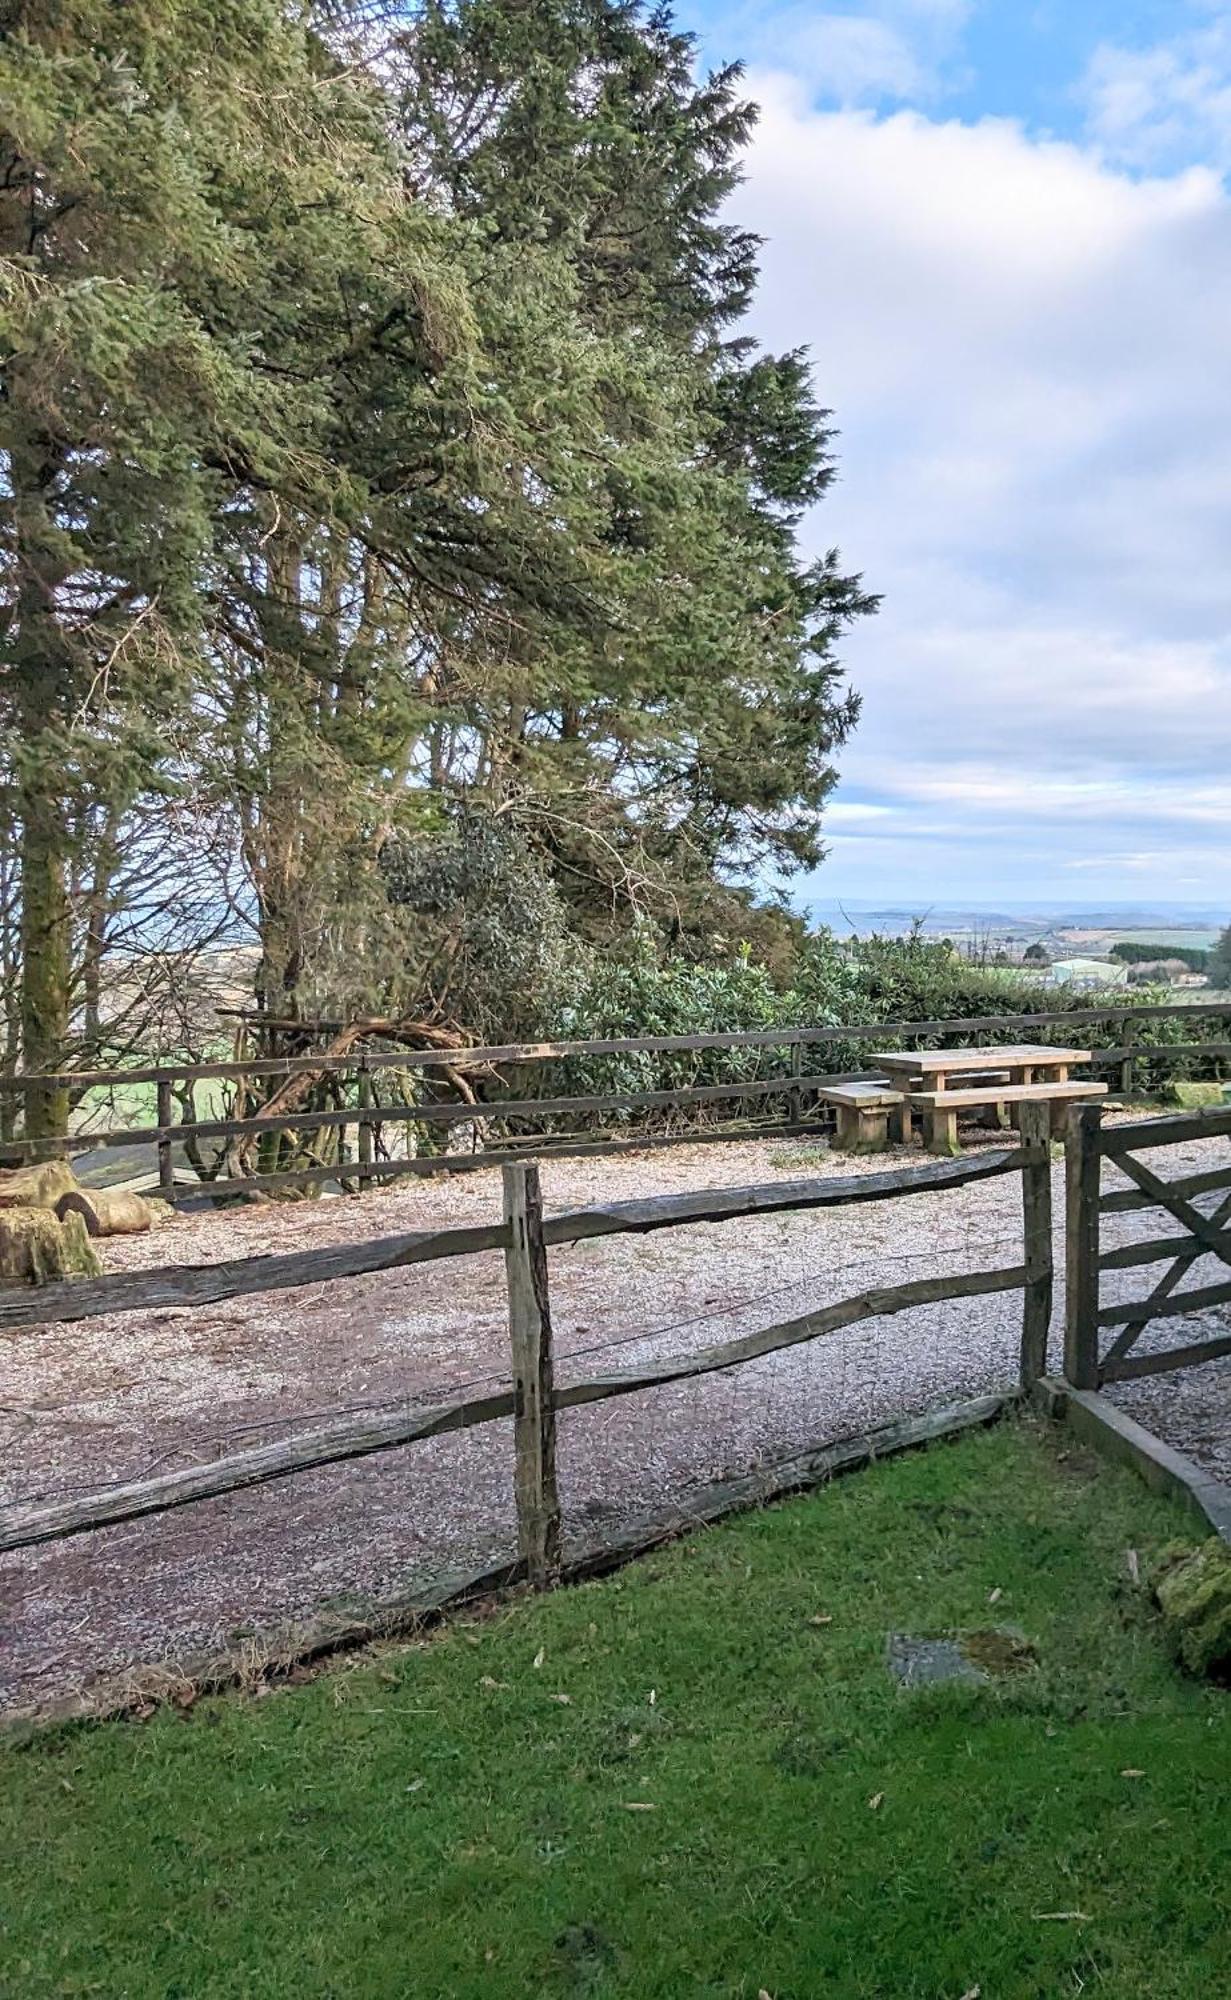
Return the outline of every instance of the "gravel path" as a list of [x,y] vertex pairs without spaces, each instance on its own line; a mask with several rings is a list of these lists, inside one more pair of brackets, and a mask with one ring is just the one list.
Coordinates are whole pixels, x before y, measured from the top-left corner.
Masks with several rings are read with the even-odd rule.
[[[0,1429],[6,1447],[0,1499],[61,1497],[267,1441],[346,1408],[447,1395],[463,1384],[507,1378],[503,1260],[491,1254],[190,1310],[117,1316],[12,1336],[5,1346]],[[383,1594],[510,1551],[510,1426],[501,1423],[0,1560],[0,1708],[27,1705],[129,1666],[198,1653],[250,1631]],[[689,1488],[908,1414],[1014,1382],[1020,1318],[1016,1293],[917,1309],[709,1378],[563,1414],[559,1436],[566,1527],[590,1530],[687,1497]],[[689,1349],[767,1325],[869,1284],[1020,1260],[1020,1183],[1008,1177],[936,1195],[587,1243],[553,1250],[550,1265],[558,1376]],[[501,1185],[496,1171],[391,1189],[360,1202],[338,1200],[177,1217],[148,1237],[108,1243],[108,1268],[128,1269],[304,1248],[498,1216]],[[659,1192],[883,1167],[777,1141],[546,1163],[543,1176],[548,1210]],[[1210,1448],[1231,1468],[1230,1363],[1121,1391],[1126,1406],[1162,1430],[1157,1403],[1183,1449]],[[1196,1171],[1221,1157],[1226,1143],[1208,1142],[1168,1153],[1169,1171]],[[1161,1232],[1157,1215],[1112,1218],[1108,1241]],[[1143,1292],[1139,1271],[1116,1274],[1126,1297]],[[1062,1209],[1062,1166],[1055,1166],[1058,1219]]]

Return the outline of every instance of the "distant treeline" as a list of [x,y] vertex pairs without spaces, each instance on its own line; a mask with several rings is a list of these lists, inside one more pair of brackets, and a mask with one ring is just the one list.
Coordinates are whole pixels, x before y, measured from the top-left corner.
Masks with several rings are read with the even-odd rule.
[[1208,969],[1212,955],[1211,950],[1192,947],[1161,946],[1123,940],[1113,946],[1109,955],[1112,959],[1129,965],[1154,964],[1170,961],[1180,962],[1192,971],[1203,972]]

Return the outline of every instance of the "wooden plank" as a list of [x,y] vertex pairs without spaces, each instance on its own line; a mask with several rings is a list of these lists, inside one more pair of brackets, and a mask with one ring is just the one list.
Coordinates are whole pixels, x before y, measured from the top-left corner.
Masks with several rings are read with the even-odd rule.
[[[366,1066],[360,1069],[357,1092],[359,1108],[357,1136],[358,1164],[361,1168],[370,1170],[375,1163],[374,1156],[375,1129],[378,1122],[373,1110],[375,1098],[372,1076]],[[370,1172],[363,1177],[371,1178]]]
[[[515,1392],[503,1390],[487,1397],[467,1399],[427,1410],[413,1408],[388,1418],[350,1418],[306,1434],[134,1485],[114,1487],[78,1500],[0,1510],[0,1553],[57,1539],[293,1475],[300,1471],[397,1447],[409,1442],[515,1414]],[[628,1370],[576,1383],[554,1393],[555,1408],[571,1407],[715,1371],[869,1318],[882,1316],[943,1297],[969,1296],[1012,1288],[1025,1281],[1024,1267],[947,1279],[932,1279],[860,1296],[749,1337],[639,1370]]]
[[176,1205],[181,1208],[199,1202],[201,1196],[223,1198],[265,1193],[277,1187],[307,1187],[329,1180],[385,1180],[409,1177],[419,1178],[498,1169],[505,1163],[525,1158],[530,1151],[539,1160],[630,1154],[667,1148],[793,1137],[820,1139],[828,1128],[813,1121],[798,1125],[778,1122],[724,1121],[722,1127],[664,1133],[642,1133],[626,1139],[608,1137],[582,1140],[573,1135],[550,1134],[516,1140],[507,1135],[499,1146],[477,1152],[422,1155],[405,1159],[377,1161],[370,1168],[354,1162],[343,1167],[288,1170],[239,1178],[178,1184]]
[[504,1220],[510,1237],[505,1252],[514,1394],[514,1456],[519,1555],[532,1587],[545,1588],[557,1577],[560,1568],[561,1520],[557,1480],[552,1341],[540,1179],[537,1167],[515,1164],[503,1168]]
[[[503,1223],[462,1229],[419,1232],[315,1250],[195,1266],[173,1266],[47,1286],[0,1297],[0,1330],[82,1320],[107,1313],[197,1306],[247,1294],[357,1277],[446,1257],[504,1248],[507,1240]],[[546,1243],[568,1243],[611,1234],[642,1234],[662,1227],[887,1199],[987,1179],[1023,1168],[1021,1149],[975,1155],[967,1159],[854,1177],[779,1182],[590,1207],[545,1219]]]
[[543,1231],[548,1244],[575,1242],[610,1234],[635,1234],[692,1223],[713,1223],[793,1209],[813,1209],[898,1198],[978,1182],[1021,1171],[1029,1156],[1023,1148],[1015,1148],[847,1177],[834,1176],[798,1181],[786,1181],[597,1205],[546,1218]]
[[1028,1276],[1024,1290],[1020,1364],[1020,1382],[1024,1389],[1046,1374],[1048,1341],[1053,1307],[1054,1273],[1050,1120],[1046,1106],[1029,1103],[1022,1108],[1021,1139],[1031,1158],[1022,1173],[1023,1227],[1025,1260]]
[[[1129,1053],[1120,1065],[1119,1084],[1120,1093],[1126,1097],[1131,1095],[1135,1085],[1136,1069],[1133,1055]],[[1139,1038],[1140,1024],[1131,1020],[1125,1022],[1123,1031],[1125,1044],[1131,1048]]]
[[634,1519],[613,1536],[600,1536],[565,1565],[564,1581],[604,1574],[645,1550],[737,1512],[819,1486],[840,1475],[880,1461],[901,1452],[917,1449],[992,1423],[1019,1403],[1015,1392],[985,1395],[884,1425],[833,1444],[826,1444],[788,1459],[768,1461],[751,1473],[690,1490],[681,1502]]
[[1139,1120],[1108,1128],[1104,1135],[1104,1150],[1109,1157],[1116,1158],[1127,1152],[1215,1137],[1231,1136],[1231,1105],[1146,1120]]
[[[1183,1199],[1190,1199],[1201,1194],[1231,1187],[1231,1164],[1167,1183],[1173,1194]],[[1100,1207],[1103,1214],[1129,1213],[1159,1206],[1151,1195],[1135,1187],[1130,1189],[1112,1191],[1101,1196]]]
[[1207,1250],[1227,1262],[1231,1262],[1221,1246],[1220,1217],[1208,1217],[1190,1202],[1176,1195],[1169,1185],[1131,1154],[1121,1152],[1116,1160],[1121,1170],[1127,1175],[1162,1208],[1206,1246]]
[[504,1248],[507,1240],[505,1225],[495,1224],[385,1236],[366,1243],[348,1243],[305,1252],[286,1253],[193,1266],[168,1266],[0,1294],[0,1333],[27,1326],[72,1322],[112,1313],[196,1307],[239,1296],[351,1278],[456,1256]]
[[1023,1288],[1028,1276],[1025,1264],[979,1272],[914,1280],[900,1286],[872,1289],[786,1322],[683,1356],[613,1372],[570,1384],[556,1391],[556,1408],[575,1407],[720,1371],[873,1319],[888,1317],[923,1305]]
[[917,1109],[957,1109],[995,1103],[1077,1102],[1103,1096],[1109,1087],[1096,1081],[1029,1083],[911,1092],[911,1102]]
[[[819,1139],[827,1128],[812,1121],[800,1125],[775,1123],[730,1125],[717,1129],[661,1134],[644,1134],[628,1139],[579,1140],[552,1136],[533,1142],[534,1155],[540,1160],[638,1153],[665,1148],[796,1137]],[[526,1146],[515,1150],[507,1146],[473,1154],[440,1154],[402,1161],[378,1162],[371,1170],[372,1179],[487,1170],[526,1156]],[[318,1169],[193,1185],[186,1193],[191,1200],[215,1190],[218,1196],[256,1192],[278,1185],[302,1185],[337,1176]],[[1016,1153],[976,1156],[975,1163],[981,1176],[989,1159],[1005,1162],[996,1171],[1015,1171],[1019,1163]],[[368,1171],[358,1166],[345,1167],[346,1178],[363,1179]],[[863,1198],[852,1192],[850,1199]]]
[[[1188,1344],[1178,1348],[1130,1355],[1106,1363],[1103,1372],[1107,1382],[1135,1380],[1212,1360],[1231,1353],[1231,1334]],[[1219,1288],[1227,1300],[1231,1300],[1231,1285]]]
[[[1192,1261],[1211,1253],[1205,1244],[1190,1234],[1184,1234],[1144,1240],[1123,1245],[1102,1253],[1099,1261],[1101,1270],[1125,1269],[1148,1265],[1174,1258],[1188,1258]],[[1231,1254],[1231,1231],[1219,1236],[1223,1251]]]
[[1183,1501],[1204,1526],[1231,1541],[1231,1493],[1205,1470],[1138,1424],[1104,1394],[1072,1390],[1068,1385],[1055,1385],[1058,1391],[1052,1400],[1051,1414],[1056,1415],[1082,1437],[1119,1462],[1129,1465],[1152,1489],[1169,1493]]
[[1098,1386],[1099,1194],[1101,1162],[1101,1106],[1076,1107],[1070,1116],[1066,1145],[1066,1303],[1065,1376],[1076,1389]]
[[790,1071],[792,1080],[788,1104],[788,1117],[797,1123],[802,1115],[802,1093],[800,1085],[804,1067],[803,1059],[804,1045],[798,1042],[791,1045],[789,1052]]
[[62,1539],[97,1528],[168,1511],[193,1502],[280,1480],[302,1471],[378,1453],[416,1441],[511,1416],[515,1405],[511,1386],[480,1398],[471,1397],[435,1406],[409,1405],[390,1415],[349,1416],[317,1429],[146,1481],[113,1486],[83,1497],[47,1503],[21,1504],[0,1509],[0,1553]]
[[[688,1105],[773,1096],[789,1097],[793,1085],[789,1077],[632,1093],[468,1103],[393,1103],[379,1106],[380,1123],[468,1124],[606,1110],[670,1109]],[[232,1138],[284,1131],[328,1129],[353,1124],[357,1115],[352,1107],[331,1110],[299,1111],[227,1120],[208,1120],[165,1126],[118,1128],[89,1135],[90,1147],[117,1148],[186,1139]],[[828,1082],[824,1075],[799,1079],[804,1089]],[[16,1145],[44,1145],[43,1141],[22,1142]],[[317,1178],[334,1170],[317,1170]]]
[[[1122,1045],[1094,1050],[1089,1059],[1089,1066],[1097,1068],[1115,1067],[1128,1061],[1181,1058],[1206,1056],[1215,1059],[1231,1058],[1231,1042],[1213,1042],[1161,1044],[1129,1039],[1127,1031],[1136,1025],[1130,1021],[1125,1024],[1126,1038]],[[1125,1088],[1122,1080],[1120,1086],[1122,1093]]]
[[921,1075],[937,1071],[948,1073],[997,1067],[1035,1067],[1064,1066],[1090,1061],[1090,1051],[1032,1044],[972,1046],[941,1050],[919,1050],[908,1052],[873,1052],[873,1060],[886,1066],[910,1070]]
[[839,1086],[828,1086],[815,1092],[821,1102],[858,1110],[899,1107],[903,1100],[903,1093],[883,1083],[866,1082]]
[[[1231,1021],[1231,1007],[1224,1003],[1124,1005],[991,1016],[849,1024],[712,1034],[636,1037],[472,1046],[459,1049],[364,1051],[368,1067],[424,1068],[509,1063],[534,1063],[583,1055],[768,1047],[936,1035],[1009,1032],[1015,1029],[1061,1025],[1075,1027],[1133,1019],[1210,1018]],[[0,1076],[0,1092],[20,1093],[29,1085],[82,1089],[91,1085],[213,1079],[337,1072],[356,1069],[358,1058],[355,1053],[339,1057],[315,1056],[249,1059],[191,1065],[156,1065],[140,1068]]]
[[1133,1302],[1122,1302],[1101,1309],[1098,1315],[1099,1325],[1143,1325],[1155,1319],[1178,1317],[1204,1309],[1231,1303],[1231,1282],[1221,1282],[1196,1290],[1175,1292],[1161,1300],[1150,1299]]
[[[513,1388],[502,1388],[483,1397],[470,1397],[431,1407],[407,1406],[392,1414],[350,1416],[302,1434],[139,1483],[116,1486],[65,1501],[13,1506],[0,1510],[0,1553],[33,1546],[288,1477],[303,1471],[400,1447],[408,1443],[515,1415],[516,1400]],[[863,1322],[943,1300],[991,1294],[1021,1287],[1028,1277],[1024,1266],[913,1281],[898,1287],[875,1289],[753,1334],[690,1354],[586,1379],[553,1390],[554,1409],[575,1407],[712,1373]]]
[[[1192,1248],[1182,1248],[1177,1256],[1174,1249],[1162,1251],[1170,1259],[1170,1267],[1152,1290],[1146,1303],[1155,1307],[1176,1291],[1196,1262],[1210,1252],[1206,1241],[1199,1237],[1188,1235],[1180,1241]],[[1122,1330],[1104,1357],[1103,1372],[1105,1377],[1108,1364],[1117,1363],[1135,1345],[1143,1328],[1143,1323],[1133,1321],[1122,1325]],[[1223,1230],[1231,1213],[1231,1194],[1228,1194],[1209,1218],[1210,1226],[1217,1231]],[[1231,1245],[1231,1235],[1226,1240]]]

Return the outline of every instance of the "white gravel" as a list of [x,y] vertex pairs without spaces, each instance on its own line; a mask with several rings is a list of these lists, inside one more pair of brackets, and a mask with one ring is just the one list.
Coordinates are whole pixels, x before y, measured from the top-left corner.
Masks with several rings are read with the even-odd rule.
[[[186,1311],[123,1315],[11,1336],[4,1349],[0,1431],[6,1445],[0,1499],[51,1498],[208,1459],[350,1408],[446,1394],[466,1382],[508,1378],[502,1260],[491,1254]],[[26,1706],[130,1665],[197,1653],[252,1629],[304,1617],[325,1606],[380,1597],[511,1548],[510,1427],[501,1423],[0,1560],[0,1707]],[[1016,1371],[1021,1299],[1011,1293],[914,1310],[706,1379],[564,1414],[560,1429],[566,1527],[590,1528],[685,1498],[691,1487],[940,1403],[1012,1384]],[[915,1198],[609,1239],[551,1251],[550,1276],[559,1375],[689,1349],[781,1320],[871,1283],[1020,1261],[1020,1183],[1010,1177]],[[198,1262],[496,1217],[500,1182],[495,1171],[392,1189],[359,1202],[337,1200],[179,1217],[150,1237],[107,1244],[109,1269]],[[794,1142],[755,1142],[545,1164],[548,1210],[665,1191],[881,1168],[886,1162],[801,1153]],[[1179,1428],[1190,1381],[1219,1381],[1225,1417],[1228,1368],[1210,1365],[1120,1393],[1157,1399]],[[1168,1171],[1195,1171],[1226,1153],[1211,1142],[1168,1152]],[[1108,1241],[1161,1232],[1158,1216],[1109,1219]],[[1216,1428],[1206,1394],[1182,1448]],[[1156,1272],[1117,1273],[1125,1296],[1141,1295]],[[1231,1466],[1231,1424],[1216,1447]],[[1056,1164],[1057,1223],[1062,1212],[1062,1168]]]

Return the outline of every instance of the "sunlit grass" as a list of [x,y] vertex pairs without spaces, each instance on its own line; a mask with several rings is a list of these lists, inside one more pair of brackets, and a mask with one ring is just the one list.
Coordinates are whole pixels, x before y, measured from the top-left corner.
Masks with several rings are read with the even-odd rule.
[[[444,1637],[351,1664],[261,1699],[215,1698],[187,1713],[52,1732],[3,1751],[0,1991],[8,1997],[101,1994],[108,2000],[281,2000],[281,1996],[759,1996],[953,1996],[1193,1996],[1231,1991],[1226,1924],[1228,1697],[1174,1672],[1146,1598],[1129,1582],[1128,1548],[1146,1569],[1152,1549],[1188,1525],[1131,1479],[1029,1425],[1007,1424],[845,1478],[826,1491],[710,1529],[607,1580],[456,1623]],[[885,1671],[886,1634],[992,1626],[1017,1627],[1035,1647],[1038,1666],[990,1684],[902,1692]]]

